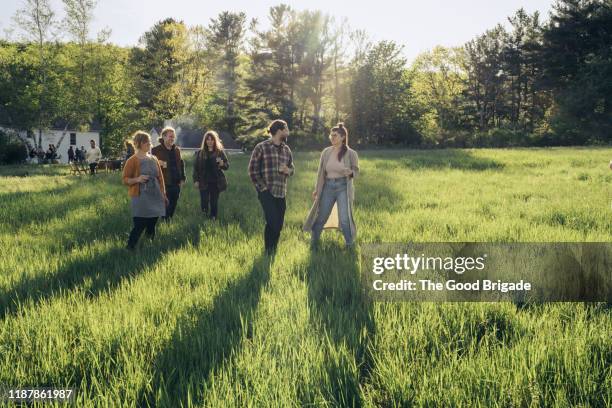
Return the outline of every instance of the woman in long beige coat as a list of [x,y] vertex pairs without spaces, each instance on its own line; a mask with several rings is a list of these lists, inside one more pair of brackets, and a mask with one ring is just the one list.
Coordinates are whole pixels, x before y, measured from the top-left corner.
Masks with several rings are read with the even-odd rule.
[[329,138],[332,145],[322,151],[318,171],[317,179],[313,197],[314,201],[303,227],[304,231],[311,232],[311,246],[316,247],[320,238],[321,233],[324,228],[339,228],[343,233],[347,247],[353,245],[357,233],[353,215],[354,188],[353,179],[359,174],[358,157],[357,153],[348,147],[348,129],[340,122],[336,127],[332,128]]

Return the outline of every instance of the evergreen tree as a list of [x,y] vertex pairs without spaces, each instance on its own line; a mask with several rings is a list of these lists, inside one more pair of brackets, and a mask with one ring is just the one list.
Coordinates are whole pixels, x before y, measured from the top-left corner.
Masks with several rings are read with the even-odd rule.
[[134,69],[139,106],[146,111],[146,119],[156,125],[162,125],[164,120],[173,118],[184,113],[185,100],[182,94],[182,82],[184,78],[184,69],[188,60],[188,44],[187,29],[183,22],[169,18],[157,23],[141,37],[140,42],[143,48],[133,48],[131,58],[131,65]]
[[545,84],[553,92],[555,107],[552,125],[558,144],[582,144],[590,139],[612,141],[612,72],[612,3],[608,0],[559,0],[555,5],[551,18],[544,32],[543,46],[539,57],[544,70]]
[[365,57],[363,65],[358,68],[351,84],[351,92],[352,102],[351,121],[353,128],[352,135],[357,135],[358,141],[377,144],[390,143],[403,143],[416,144],[420,142],[420,136],[416,131],[413,124],[415,120],[415,110],[411,103],[410,84],[405,60],[401,55],[402,48],[393,42],[381,41],[372,47]]
[[238,96],[242,80],[239,68],[240,64],[240,55],[244,46],[246,27],[246,13],[233,13],[224,11],[216,19],[212,19],[210,26],[210,45],[216,56],[216,69],[218,73],[219,85],[217,92],[217,97],[222,103],[224,107],[224,128],[235,136],[237,125],[241,123]]

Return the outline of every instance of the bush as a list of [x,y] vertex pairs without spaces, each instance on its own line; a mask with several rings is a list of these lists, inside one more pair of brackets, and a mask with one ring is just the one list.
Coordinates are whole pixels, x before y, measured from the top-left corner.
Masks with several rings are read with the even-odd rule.
[[241,135],[236,138],[237,143],[239,143],[243,149],[249,150],[253,150],[256,144],[268,139],[269,135],[258,134],[260,135]]
[[26,145],[18,136],[0,129],[0,164],[17,164],[25,162],[28,154]]
[[[322,133],[314,135],[309,132],[297,129],[295,129],[290,131],[288,143],[291,148],[303,151],[306,150],[320,150],[329,145],[329,140],[327,134]],[[252,150],[257,143],[267,140],[270,136],[263,129],[261,133],[257,133],[250,135],[243,135],[236,138],[236,141],[240,144],[243,149]]]
[[443,147],[461,148],[472,147],[471,135],[467,131],[463,130],[454,130],[452,131],[445,131],[441,132],[439,136],[443,142]]
[[[330,144],[328,136],[328,133],[321,132],[316,134],[313,134],[309,132],[300,130],[291,130],[289,138],[289,145],[293,148],[304,151],[305,150],[321,150]],[[351,141],[349,133],[349,142]]]
[[473,142],[474,147],[505,147],[526,146],[530,145],[529,135],[521,130],[512,129],[510,128],[494,128],[484,132],[479,132],[474,135]]

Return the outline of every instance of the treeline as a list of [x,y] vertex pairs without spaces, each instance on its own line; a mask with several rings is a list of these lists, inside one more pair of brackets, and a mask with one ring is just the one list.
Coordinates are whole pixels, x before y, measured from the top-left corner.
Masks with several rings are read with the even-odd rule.
[[328,127],[342,119],[351,130],[351,142],[364,145],[461,146],[574,145],[610,142],[612,128],[612,3],[608,0],[558,0],[546,22],[536,13],[529,15],[522,8],[509,18],[509,28],[499,25],[458,48],[438,47],[417,57],[410,65],[402,55],[402,46],[392,41],[372,42],[365,31],[351,29],[348,22],[316,11],[297,11],[284,4],[270,8],[267,30],[243,13],[223,12],[206,25],[189,27],[171,18],[159,22],[143,35],[135,48],[119,47],[108,43],[109,33],[101,32],[93,39],[89,29],[96,3],[91,0],[63,0],[67,19],[58,22],[47,0],[28,0],[14,18],[25,39],[0,43],[0,125],[32,130],[56,126],[75,128],[99,127],[104,151],[120,151],[123,139],[135,129],[162,125],[165,119],[188,120],[201,128],[214,128],[234,135],[248,145],[264,135],[265,126],[272,118],[284,118],[292,129],[292,143],[304,146],[324,144]]

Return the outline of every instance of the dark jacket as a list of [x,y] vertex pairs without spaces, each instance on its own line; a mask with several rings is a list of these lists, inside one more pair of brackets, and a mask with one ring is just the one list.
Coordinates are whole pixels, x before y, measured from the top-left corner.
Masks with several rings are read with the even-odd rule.
[[[199,182],[198,186],[200,190],[206,190],[208,185],[207,181],[206,164],[205,166],[206,158],[206,153],[199,149],[196,153],[196,157],[193,172],[193,178],[194,182]],[[219,191],[224,191],[227,186],[227,181],[223,172],[229,168],[229,163],[226,155],[224,151],[220,151],[211,153],[212,158],[216,161],[217,157],[220,157],[223,161],[222,166],[214,166],[217,173],[217,183]]]
[[163,167],[162,166],[162,170],[166,186],[167,185],[171,185],[178,184],[178,182],[186,180],[185,173],[185,164],[182,158],[180,148],[174,144],[169,151],[162,143],[152,149],[151,153],[159,159],[169,164],[169,155],[174,151],[177,167],[177,176],[178,180],[173,180],[172,172],[169,166]]

